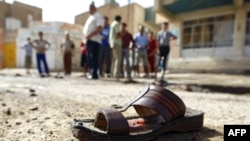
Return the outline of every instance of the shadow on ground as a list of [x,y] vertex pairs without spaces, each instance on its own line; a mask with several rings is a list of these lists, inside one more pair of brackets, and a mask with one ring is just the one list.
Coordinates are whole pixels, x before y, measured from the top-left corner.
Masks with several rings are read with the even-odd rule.
[[212,93],[210,92],[223,93],[232,94],[241,95],[250,94],[250,87],[242,86],[229,86],[223,85],[205,84],[183,84],[173,83],[169,82],[166,87],[174,88],[178,88],[186,91],[193,92],[197,92]]

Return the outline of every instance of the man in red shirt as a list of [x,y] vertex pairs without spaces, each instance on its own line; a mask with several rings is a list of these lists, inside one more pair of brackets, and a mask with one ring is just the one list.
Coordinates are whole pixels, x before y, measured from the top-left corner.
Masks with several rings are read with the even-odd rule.
[[122,55],[121,70],[120,68],[122,77],[124,77],[124,60],[126,61],[126,65],[127,77],[129,82],[132,81],[131,74],[130,57],[130,44],[132,43],[134,44],[133,36],[128,32],[126,28],[127,26],[127,24],[126,23],[122,23],[121,26],[122,43]]
[[148,57],[150,68],[150,73],[152,73],[154,74],[150,74],[152,78],[156,78],[157,77],[157,73],[156,68],[155,61],[157,50],[157,42],[154,38],[153,36],[153,32],[149,32],[148,35],[149,48],[148,49]]

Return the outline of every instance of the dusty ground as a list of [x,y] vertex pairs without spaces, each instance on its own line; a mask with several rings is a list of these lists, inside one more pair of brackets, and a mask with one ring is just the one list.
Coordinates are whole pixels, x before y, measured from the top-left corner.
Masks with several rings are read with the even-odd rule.
[[[149,83],[153,80],[137,79],[140,83],[136,84],[124,84],[120,82],[116,82],[111,79],[103,79],[96,81],[92,81],[79,77],[80,73],[75,73],[72,77],[63,79],[57,79],[52,77],[48,78],[39,78],[35,73],[31,76],[25,75],[24,70],[2,70],[0,74],[0,141],[72,141],[76,140],[72,135],[70,129],[70,124],[73,118],[93,117],[98,107],[109,106],[114,103],[118,104],[127,102],[131,99],[137,96],[138,92],[144,88],[145,84]],[[156,141],[223,141],[223,124],[250,124],[250,112],[249,108],[250,104],[250,93],[241,95],[224,93],[204,92],[190,92],[184,91],[176,87],[170,87],[174,92],[180,96],[188,107],[194,108],[205,112],[204,128],[200,131],[180,134],[176,133],[161,135]],[[249,76],[210,75],[180,74],[170,74],[168,81],[176,83],[182,82],[189,83],[208,83],[210,82],[231,85],[228,81],[235,80],[235,85],[242,85],[250,81]],[[29,89],[35,89],[35,95],[31,95]],[[23,74],[22,76],[15,76],[16,72]]]

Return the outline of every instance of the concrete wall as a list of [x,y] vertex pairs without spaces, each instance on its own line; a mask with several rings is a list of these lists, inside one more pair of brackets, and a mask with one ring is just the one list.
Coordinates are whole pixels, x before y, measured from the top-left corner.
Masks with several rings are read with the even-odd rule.
[[7,16],[11,15],[9,14],[10,8],[10,4],[8,4],[2,1],[0,1],[0,10],[1,8],[0,17],[0,28],[5,29],[5,20],[6,16]]
[[5,19],[6,23],[6,30],[15,30],[21,28],[21,21],[15,18],[7,18]]
[[243,53],[244,51],[244,56],[249,56],[250,58],[250,46],[245,46],[244,50]]
[[35,21],[41,21],[42,19],[42,9],[40,8],[28,5],[15,1],[14,0],[13,4],[10,4],[3,1],[0,1],[0,10],[1,8],[0,17],[0,28],[1,28],[5,29],[6,25],[5,24],[5,19],[9,17],[12,17],[17,19],[21,21],[22,28],[23,27],[28,27],[29,23],[28,22],[28,16],[31,15]]
[[[175,45],[171,45],[171,50],[169,66],[171,70],[176,72],[181,71],[192,71],[207,72],[205,71],[214,72],[225,72],[229,71],[238,72],[243,72],[250,69],[250,47],[246,47],[244,44],[246,24],[246,16],[248,11],[250,11],[250,3],[241,4],[237,5],[230,5],[212,8],[205,9],[196,11],[187,12],[175,15],[170,14],[161,9],[162,3],[171,3],[173,0],[162,0],[164,1],[155,0],[156,3],[154,8],[157,12],[156,22],[159,23],[165,20],[170,22],[170,31],[179,30],[179,40],[177,43],[177,47],[172,47]],[[183,21],[198,19],[209,17],[213,17],[223,15],[227,15],[230,14],[234,14],[235,16],[234,26],[232,38],[233,42],[232,46],[219,47],[205,48],[182,49],[182,37]],[[223,30],[223,28],[220,29]],[[220,37],[217,38],[220,39]]]
[[[119,14],[122,18],[122,22],[126,22],[128,26],[128,30],[132,33],[135,34],[138,30],[138,25],[143,23],[145,15],[144,8],[139,5],[135,3],[126,6],[120,7],[116,5],[112,4],[107,4],[103,6],[98,8],[98,12],[99,12],[104,16],[105,16],[109,17],[110,21],[110,24],[114,19],[115,15]],[[75,17],[75,24],[84,25],[89,15],[88,11]]]
[[[60,45],[62,42],[64,38],[64,32],[67,31],[69,32],[72,40],[74,41],[76,49],[75,50],[75,55],[73,59],[73,69],[80,69],[80,55],[81,53],[80,44],[82,37],[82,33],[81,31],[82,27],[75,25],[65,23],[57,22],[48,22],[44,23],[40,22],[42,23],[35,23],[28,29],[22,29],[18,30],[18,33],[16,41],[17,45],[17,67],[24,67],[24,59],[25,51],[20,48],[24,43],[25,45],[27,37],[31,37],[32,40],[37,39],[38,39],[38,32],[41,31],[44,33],[44,39],[51,43],[51,47],[46,53],[48,63],[50,70],[63,70],[62,53],[61,55]],[[33,67],[36,68],[35,51],[34,49],[33,54]]]
[[171,60],[169,63],[169,67],[171,72],[203,72],[201,73],[211,72],[218,73],[216,72],[231,73],[249,73],[250,68],[249,61],[250,63],[250,59],[249,57],[233,58],[227,58],[229,59],[223,58],[217,58],[204,57],[200,58],[190,58],[188,59],[182,58],[178,60]]

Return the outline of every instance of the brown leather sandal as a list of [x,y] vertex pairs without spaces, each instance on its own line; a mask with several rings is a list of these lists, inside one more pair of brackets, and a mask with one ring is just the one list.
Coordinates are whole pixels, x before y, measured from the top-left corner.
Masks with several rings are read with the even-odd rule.
[[[81,141],[145,141],[153,139],[160,135],[160,134],[172,131],[181,132],[185,132],[202,129],[203,125],[204,113],[200,111],[194,110],[186,107],[182,100],[179,97],[169,90],[158,86],[151,85],[144,90],[138,97],[126,105],[124,106],[115,106],[112,108],[102,108],[98,110],[95,119],[75,120],[72,125],[72,131],[73,135]],[[139,115],[135,117],[125,118],[121,113],[125,111],[132,106],[133,106],[138,114]]]

